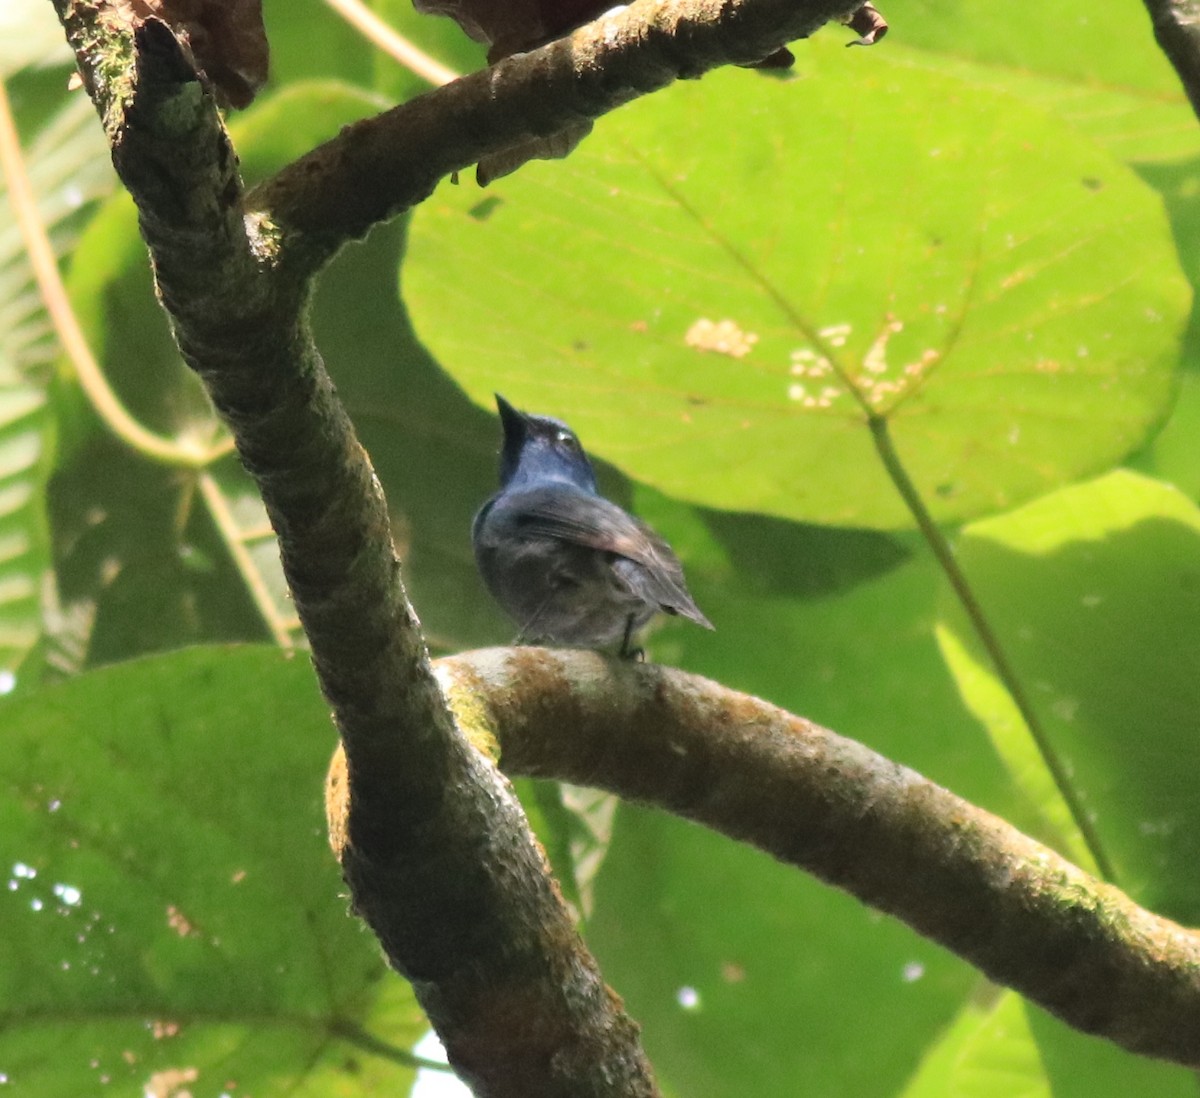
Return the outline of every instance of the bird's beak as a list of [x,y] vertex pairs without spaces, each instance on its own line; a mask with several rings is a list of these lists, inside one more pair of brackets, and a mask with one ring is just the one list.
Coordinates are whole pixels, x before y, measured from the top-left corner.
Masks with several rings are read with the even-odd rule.
[[501,396],[497,392],[495,399],[504,431],[506,437],[521,438],[525,435],[526,423],[526,417]]

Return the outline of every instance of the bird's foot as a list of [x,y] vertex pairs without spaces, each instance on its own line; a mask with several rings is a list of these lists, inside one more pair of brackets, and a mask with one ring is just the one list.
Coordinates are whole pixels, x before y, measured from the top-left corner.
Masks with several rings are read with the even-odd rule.
[[623,659],[633,662],[645,662],[645,652],[642,647],[631,644],[635,619],[631,614],[627,620],[618,655]]

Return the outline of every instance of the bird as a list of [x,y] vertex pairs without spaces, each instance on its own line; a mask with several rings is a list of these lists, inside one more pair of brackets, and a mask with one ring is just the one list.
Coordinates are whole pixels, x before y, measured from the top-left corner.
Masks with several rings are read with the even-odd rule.
[[472,523],[472,541],[478,567],[488,591],[520,628],[516,643],[542,643],[604,650],[616,646],[622,659],[643,659],[644,653],[632,643],[634,635],[657,613],[682,616],[708,629],[714,628],[688,592],[681,564],[667,542],[650,527],[598,493],[593,467],[574,432],[559,419],[521,412],[496,393],[503,434],[499,468],[500,489],[481,506]]

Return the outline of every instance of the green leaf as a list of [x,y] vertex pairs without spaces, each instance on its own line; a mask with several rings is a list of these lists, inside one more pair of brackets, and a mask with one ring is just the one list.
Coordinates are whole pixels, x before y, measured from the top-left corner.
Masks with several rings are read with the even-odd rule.
[[17,684],[16,672],[41,639],[41,587],[49,559],[49,541],[43,502],[39,494],[45,480],[44,450],[48,442],[49,424],[42,391],[13,377],[0,362],[0,695],[9,693]]
[[[51,557],[44,497],[55,425],[45,394],[50,364],[59,349],[25,250],[24,238],[16,216],[0,224],[0,677],[0,694],[36,679],[31,659],[43,636],[42,603],[53,591],[45,582]],[[44,115],[22,153],[37,207],[24,213],[41,221],[56,255],[69,252],[77,236],[76,216],[80,207],[109,189],[111,172],[92,108],[84,98],[77,97]],[[0,18],[17,17],[23,9],[18,7]],[[12,677],[24,663],[26,673]],[[0,203],[9,203],[11,196],[4,194]]]
[[[23,146],[24,165],[37,202],[36,215],[48,233],[55,255],[66,256],[75,248],[79,230],[77,215],[82,208],[112,191],[112,168],[94,110],[87,99],[80,95],[62,102],[61,91],[53,99],[54,108]],[[32,379],[45,380],[58,348],[26,251],[24,238],[16,216],[0,222],[0,362]],[[11,201],[0,177],[4,203]],[[48,104],[39,101],[30,106],[44,109]]]
[[[1093,139],[1136,171],[1157,192],[1172,223],[1180,265],[1195,287],[1200,284],[1200,209],[1195,201],[1197,159],[1200,155],[1200,126],[1173,69],[1155,42],[1145,12],[1136,5],[1106,4],[1080,9],[1066,5],[1048,6],[1024,0],[998,8],[972,0],[933,4],[926,0],[903,0],[888,12],[901,32],[888,38],[889,56],[921,70],[957,76],[977,87],[1016,96],[1051,113]],[[1183,357],[1184,365],[1196,361],[1200,331],[1193,323]]]
[[1153,1095],[1157,1098],[1195,1098],[1197,1081],[1187,1069],[1125,1054],[1110,1043],[1080,1034],[1031,1005],[1012,991],[1001,991],[988,1006],[970,1002],[938,1042],[927,1051],[919,1070],[899,1098],[1127,1098],[1131,1095]]
[[[1136,5],[1094,5],[1085,10],[1064,5],[1048,6],[1024,0],[998,8],[973,0],[934,4],[926,0],[902,0],[887,10],[899,32],[888,39],[889,56],[918,68],[956,75],[977,86],[1015,95],[1058,116],[1124,160],[1157,192],[1172,223],[1180,265],[1195,287],[1200,286],[1200,205],[1195,200],[1200,139],[1200,126],[1171,65],[1155,44],[1146,12]],[[1200,327],[1192,322],[1181,358],[1183,387],[1170,420],[1135,464],[1144,472],[1171,481],[1195,498],[1200,497],[1200,452],[1193,444],[1200,407],[1200,383],[1193,377],[1200,350]]]
[[899,452],[939,520],[950,521],[1005,507],[1118,459],[1141,441],[1164,413],[1188,298],[1159,202],[1131,172],[1070,128],[1013,99],[891,62],[883,51],[846,51],[832,42],[805,49],[806,80],[785,83],[724,71],[631,105],[609,120],[564,164],[531,166],[482,197],[468,187],[444,187],[415,214],[403,285],[419,331],[444,367],[483,405],[497,388],[521,407],[563,415],[587,446],[663,492],[705,505],[846,525],[905,527],[910,518],[873,452],[864,406],[890,419]]
[[1146,448],[1132,459],[1130,465],[1141,472],[1172,484],[1194,500],[1200,500],[1200,448],[1195,443],[1200,434],[1200,371],[1189,369],[1181,375],[1180,389],[1171,417]]
[[959,77],[975,85],[1020,97],[1055,114],[1136,167],[1150,160],[1176,164],[1200,151],[1200,129],[1174,70],[1155,42],[1145,10],[1135,5],[1097,4],[1083,10],[1066,5],[1046,6],[1031,0],[1016,0],[999,8],[977,0],[901,0],[887,9],[895,31],[887,40],[889,55],[901,63]]
[[804,1094],[884,1098],[895,1093],[912,1070],[917,1052],[950,1020],[974,978],[965,965],[896,922],[879,917],[853,900],[761,854],[678,819],[625,805],[619,812],[614,840],[597,883],[597,905],[587,933],[607,978],[642,1025],[646,1050],[665,1082],[691,1098],[726,1098],[731,1095],[793,1096],[802,1078]]
[[325,842],[320,787],[334,735],[307,661],[256,648],[196,649],[80,676],[66,684],[0,703],[6,745],[0,768],[0,858],[9,884],[0,896],[6,948],[0,961],[0,1064],[10,1085],[49,1098],[146,1088],[159,1071],[196,1072],[192,1093],[211,1098],[221,1093],[329,1095],[398,1092],[412,1079],[405,1052],[425,1025],[406,985],[386,971],[377,949],[347,912],[336,864]]
[[[1200,510],[1173,488],[1129,472],[1115,472],[1097,480],[1061,490],[1013,512],[965,527],[957,555],[997,636],[1030,694],[1049,739],[1072,777],[1125,890],[1155,910],[1190,923],[1200,918],[1200,885],[1193,870],[1200,857],[1200,815],[1194,790],[1200,777],[1200,743],[1195,734],[1200,703]],[[1053,814],[1048,780],[1024,728],[993,705],[997,688],[993,673],[956,604],[947,595],[941,613],[941,634],[965,701],[989,727],[997,747],[1031,797]]]
[[1011,991],[1000,991],[988,1008],[975,1001],[968,1002],[950,1027],[927,1051],[916,1074],[899,1098],[1054,1098],[1036,1046],[1029,1032],[1022,999]]
[[901,0],[888,6],[888,15],[898,33],[888,38],[889,48],[897,38],[903,47],[918,47],[931,53],[988,66],[1010,78],[1032,73],[1072,82],[1083,88],[1096,85],[1163,98],[1183,98],[1176,75],[1162,53],[1155,48],[1151,26],[1145,10],[1135,5],[1100,3],[1086,9],[1038,4],[1035,0],[1014,0],[1000,8],[983,0]]

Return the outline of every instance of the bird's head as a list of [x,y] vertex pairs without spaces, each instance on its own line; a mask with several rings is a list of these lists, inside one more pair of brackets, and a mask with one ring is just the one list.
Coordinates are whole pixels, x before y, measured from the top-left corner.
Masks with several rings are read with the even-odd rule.
[[504,432],[500,464],[500,482],[502,488],[531,486],[552,481],[567,482],[588,492],[596,492],[595,476],[590,462],[576,436],[566,424],[554,418],[522,413],[496,393],[496,400]]

